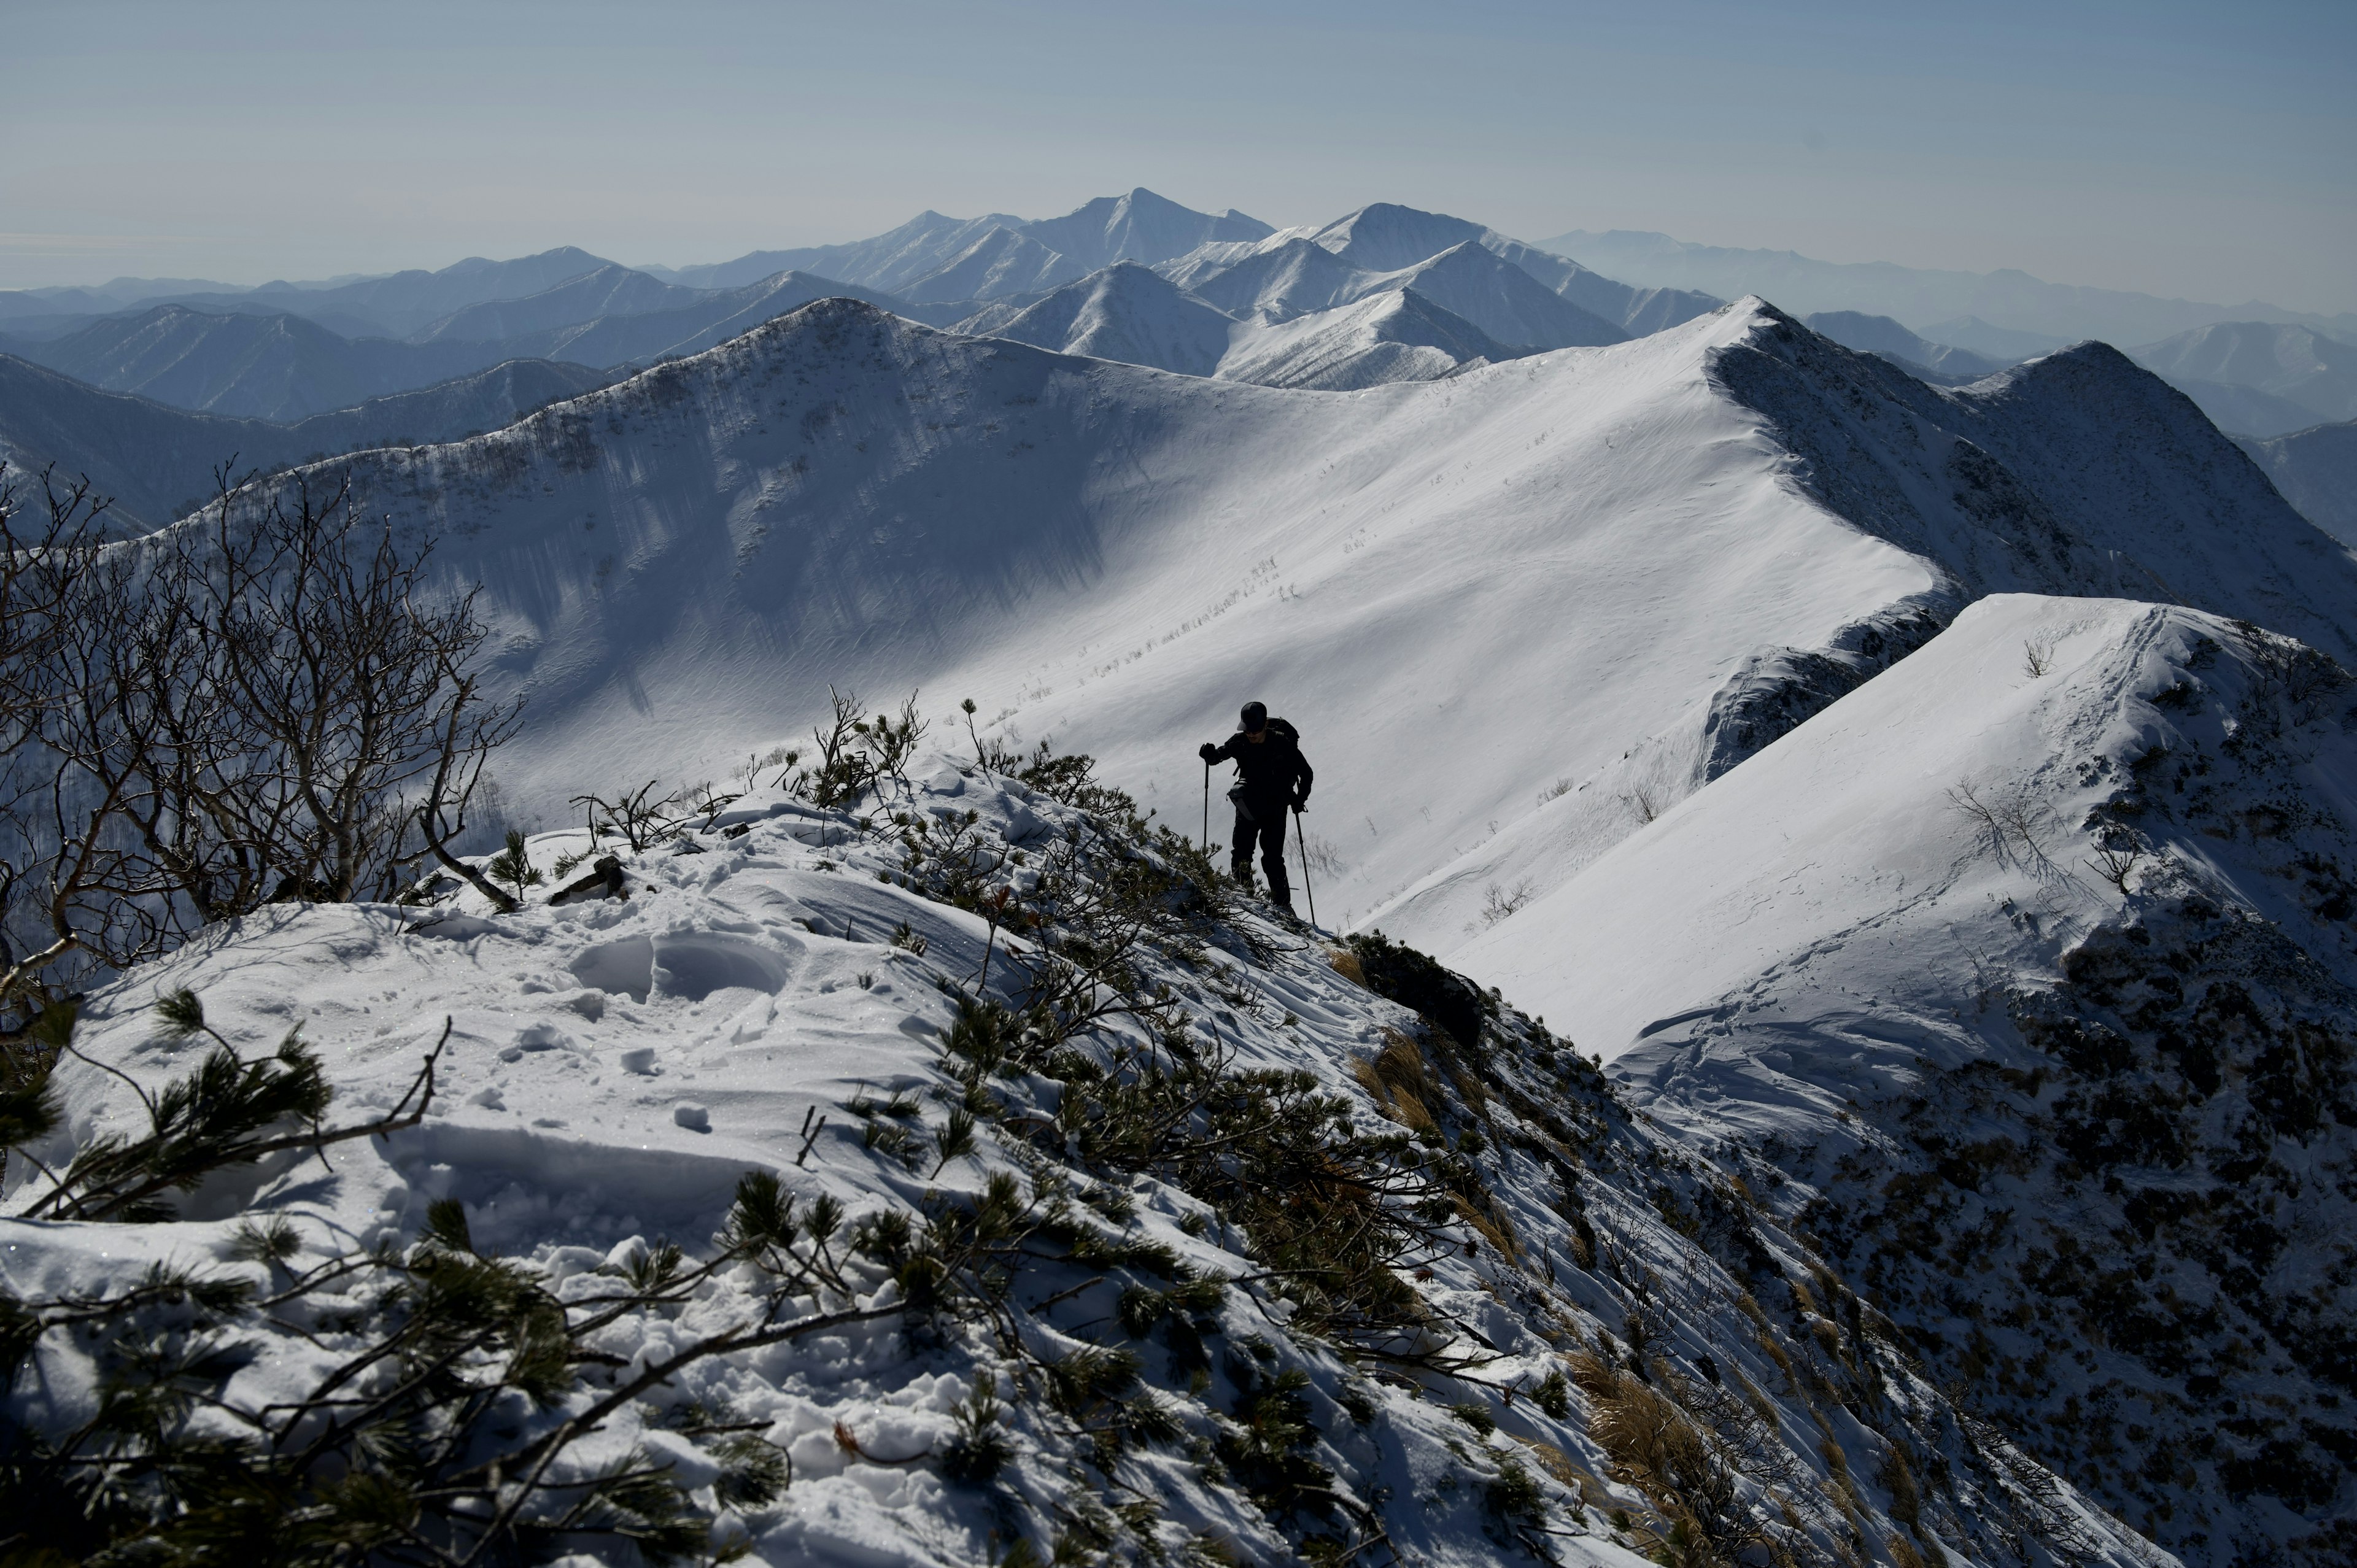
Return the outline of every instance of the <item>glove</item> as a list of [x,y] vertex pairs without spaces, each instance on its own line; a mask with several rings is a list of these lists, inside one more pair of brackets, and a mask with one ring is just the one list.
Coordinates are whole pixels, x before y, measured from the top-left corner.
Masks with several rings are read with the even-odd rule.
[[1308,801],[1308,794],[1304,793],[1296,797],[1292,802],[1292,810],[1297,814],[1305,811]]
[[1218,748],[1211,743],[1205,743],[1199,749],[1199,755],[1207,765],[1214,763],[1218,760]]

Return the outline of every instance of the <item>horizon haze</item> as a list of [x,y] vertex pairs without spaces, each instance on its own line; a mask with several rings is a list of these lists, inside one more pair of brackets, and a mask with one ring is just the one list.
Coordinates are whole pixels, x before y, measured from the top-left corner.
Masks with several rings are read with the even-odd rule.
[[[395,271],[575,245],[634,265],[711,263],[748,251],[835,243],[886,231],[921,210],[1048,218],[1137,184],[1211,212],[1232,207],[1282,228],[1383,199],[1453,213],[1535,241],[1571,230],[1659,231],[1692,242],[1980,273],[2015,267],[2045,281],[2331,315],[2357,308],[2344,258],[2357,241],[2355,26],[2343,7],[2282,3],[2216,16],[2191,7],[1980,7],[1968,17],[1905,16],[1835,0],[1781,8],[1771,29],[1753,11],[1696,0],[1645,12],[1487,3],[1436,19],[1403,6],[1289,5],[1271,17],[1217,4],[1131,18],[1049,2],[977,11],[924,3],[851,16],[799,6],[691,5],[659,34],[626,7],[408,5],[393,37],[379,18],[244,0],[195,13],[143,0],[71,7],[40,1],[13,7],[14,90],[0,116],[11,156],[1,175],[0,288],[96,284],[128,275],[236,284]],[[116,107],[101,124],[79,110],[96,80]]]

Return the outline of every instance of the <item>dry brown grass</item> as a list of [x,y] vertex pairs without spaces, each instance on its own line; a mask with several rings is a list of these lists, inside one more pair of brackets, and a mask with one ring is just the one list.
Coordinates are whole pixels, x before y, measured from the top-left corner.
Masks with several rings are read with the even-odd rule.
[[1327,950],[1327,962],[1334,972],[1356,984],[1365,988],[1367,983],[1362,965],[1356,953],[1345,948],[1337,948]]
[[1614,1477],[1637,1487],[1666,1519],[1684,1521],[1702,1538],[1696,1547],[1714,1560],[1729,1561],[1760,1538],[1738,1493],[1734,1472],[1712,1439],[1674,1402],[1656,1388],[1626,1374],[1593,1354],[1580,1353],[1569,1358],[1572,1379],[1590,1402],[1589,1434],[1611,1458]]
[[1385,1030],[1385,1047],[1374,1059],[1353,1062],[1353,1074],[1389,1117],[1415,1132],[1437,1125],[1428,1107],[1434,1097],[1433,1085],[1426,1069],[1420,1047],[1412,1038],[1398,1030]]
[[1488,1212],[1463,1195],[1452,1195],[1457,1211],[1461,1218],[1508,1260],[1520,1262],[1519,1249],[1509,1222],[1502,1214]]

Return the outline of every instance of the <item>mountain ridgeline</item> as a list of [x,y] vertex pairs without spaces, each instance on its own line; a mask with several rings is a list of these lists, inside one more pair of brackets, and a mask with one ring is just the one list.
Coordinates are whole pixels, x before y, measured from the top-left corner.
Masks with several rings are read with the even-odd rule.
[[[361,1183],[389,1243],[462,1197],[484,1237],[567,1278],[654,1280],[631,1232],[712,1233],[725,1149],[863,1212],[953,1193],[979,1137],[1021,1140],[1028,1181],[1173,1248],[1159,1283],[1049,1319],[1155,1251],[1093,1252],[1027,1306],[1063,1434],[1160,1500],[1099,1518],[1066,1494],[1071,1540],[1143,1541],[1175,1518],[1279,1560],[1299,1548],[1300,1482],[1409,1561],[1503,1563],[1543,1547],[1599,1568],[1632,1544],[1691,1568],[1729,1563],[2327,1568],[2356,1540],[2351,1128],[2357,1127],[2357,555],[2284,499],[2336,451],[2307,435],[2238,446],[2174,380],[2272,370],[2280,397],[2329,398],[2334,350],[2227,332],[2130,353],[1981,320],[1949,343],[1885,317],[1623,285],[1464,220],[1384,204],[1292,231],[1137,192],[1047,222],[925,216],[877,240],[673,272],[587,264],[335,290],[334,310],[397,313],[353,360],[533,349],[457,381],[288,424],[189,413],[0,359],[0,437],[91,471],[153,522],[193,451],[237,436],[253,464],[362,446],[261,484],[350,491],[486,619],[481,695],[527,715],[495,761],[511,875],[608,852],[578,803],[731,777],[744,792],[629,854],[631,898],[522,911],[421,883],[422,908],[302,909],[168,961],[258,1013],[303,998],[386,1106],[415,1056],[369,1008],[450,1011],[466,1102]],[[1460,1256],[1383,1277],[1439,1303],[1401,1343],[1485,1346],[1466,1359],[1350,1391],[1353,1350],[1301,1338],[1334,1299],[1307,1294],[1201,1366],[1186,1359],[1231,1330],[1194,1269],[1282,1271],[1274,1208],[1236,1224],[1141,1177],[1112,1197],[1066,1170],[1159,1053],[1208,1095],[1241,1041],[1266,1093],[1359,1093],[1398,1153],[1458,1183],[1418,1210],[1468,1228]],[[744,1528],[784,1559],[965,1535],[983,1505],[909,1472],[996,1422],[983,1361],[944,1340],[783,1399],[796,1349],[629,1432],[694,1476],[720,1474],[700,1446],[773,1409],[795,1488]],[[1319,779],[1295,844],[1336,945],[1243,913],[1197,844],[1215,783],[1194,751],[1257,696],[1297,724]],[[1131,876],[1189,922],[1118,983],[1189,1012],[1124,1015],[1115,1070],[1052,1051],[979,1004],[988,976],[1114,951],[1028,910],[1096,875]],[[297,395],[291,317],[153,300],[40,342],[60,357],[110,340],[149,385]],[[830,726],[899,748],[847,802],[793,781]],[[94,1050],[143,1052],[144,972],[95,1004]],[[132,1102],[91,1072],[43,1155]],[[161,331],[184,316],[200,343],[261,343],[231,375]],[[907,1302],[866,1275],[836,1294],[879,1320]]]

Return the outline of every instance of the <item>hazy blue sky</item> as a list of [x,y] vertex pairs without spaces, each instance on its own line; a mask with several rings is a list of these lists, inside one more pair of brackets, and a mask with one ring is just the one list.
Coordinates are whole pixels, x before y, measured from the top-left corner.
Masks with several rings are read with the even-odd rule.
[[923,209],[1047,216],[1140,183],[1199,208],[1237,207],[1276,224],[1323,220],[1375,199],[1445,209],[1533,240],[1577,228],[1657,229],[1693,241],[1977,270],[2014,265],[2051,280],[2327,311],[2357,309],[2357,3],[2129,4],[1534,4],[1453,0],[1222,4],[597,4],[0,0],[0,286],[158,274],[246,281],[421,266],[575,243],[625,262],[689,263],[878,232]]

